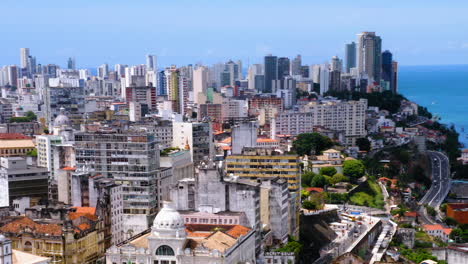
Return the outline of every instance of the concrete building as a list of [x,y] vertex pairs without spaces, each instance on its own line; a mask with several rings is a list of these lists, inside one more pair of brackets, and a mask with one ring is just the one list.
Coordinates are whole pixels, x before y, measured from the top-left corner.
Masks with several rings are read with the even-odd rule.
[[193,123],[183,122],[173,122],[173,146],[178,148],[190,150],[192,157],[192,162],[196,165],[202,161],[206,161],[212,158],[214,154],[214,149],[212,128],[210,123],[202,122]]
[[28,165],[25,158],[19,157],[0,157],[0,178],[4,178],[8,179],[8,194],[10,202],[9,205],[15,199],[23,197],[29,197],[37,203],[41,199],[46,199],[48,191],[48,177],[49,173],[47,169],[34,166]]
[[270,181],[262,181],[260,194],[261,222],[263,226],[263,231],[267,230],[271,232],[274,240],[274,244],[280,243],[282,244],[288,242],[288,237],[290,233],[291,220],[290,213],[290,195],[288,189],[288,184],[286,180],[277,178]]
[[255,244],[257,255],[260,251],[261,238],[260,229],[261,231],[260,219],[260,184],[254,181],[244,180],[237,177],[223,177],[224,172],[217,167],[212,162],[201,166],[194,179],[186,179],[180,180],[176,186],[171,191],[171,198],[175,206],[179,210],[196,210],[201,212],[216,213],[227,211],[240,212],[244,212],[248,220],[248,226],[257,232],[255,232],[256,240]]
[[276,119],[276,133],[279,134],[296,136],[302,133],[312,132],[314,127],[320,126],[329,129],[337,131],[344,131],[346,143],[348,145],[354,145],[356,139],[366,136],[367,133],[365,129],[367,102],[365,98],[358,101],[334,101],[312,102],[297,111],[285,111],[279,114]]
[[120,245],[111,247],[106,253],[106,264],[121,263],[158,263],[162,264],[177,263],[192,263],[196,264],[213,263],[224,263],[228,264],[247,263],[255,263],[255,233],[252,229],[238,225],[195,225],[185,224],[182,217],[169,203],[165,203],[164,206],[155,219],[151,230],[141,234],[125,243]]
[[169,168],[172,172],[172,182],[170,183],[175,183],[180,180],[186,178],[194,178],[194,167],[190,153],[190,151],[186,150],[174,150],[168,152],[164,151],[161,153],[160,162],[161,167]]
[[80,132],[75,134],[76,156],[76,163],[78,168],[89,167],[96,173],[115,180],[119,184],[123,184],[123,199],[124,229],[133,234],[139,233],[147,229],[150,225],[156,213],[158,206],[160,194],[158,192],[159,188],[158,184],[160,180],[159,169],[159,150],[154,134],[138,131],[119,132],[115,131],[89,132]]
[[300,197],[300,184],[301,170],[299,164],[298,156],[290,155],[282,155],[275,153],[273,149],[255,148],[244,148],[241,154],[226,156],[226,166],[225,170],[228,175],[233,175],[242,179],[247,179],[257,181],[273,180],[278,177],[287,181],[288,187],[290,194],[290,206],[289,210],[290,220],[290,227],[289,234],[297,236],[299,231],[299,219]]
[[259,127],[258,122],[255,121],[243,122],[236,125],[232,128],[232,154],[241,154],[244,147],[255,147],[257,144],[257,136]]
[[193,72],[193,102],[197,104],[199,104],[206,103],[199,100],[199,94],[202,93],[206,93],[208,86],[209,72],[208,68],[204,66],[200,66],[200,67],[194,69]]

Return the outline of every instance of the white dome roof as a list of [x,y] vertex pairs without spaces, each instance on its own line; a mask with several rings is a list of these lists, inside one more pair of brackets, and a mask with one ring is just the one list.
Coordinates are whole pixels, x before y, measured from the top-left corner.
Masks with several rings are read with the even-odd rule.
[[155,218],[153,223],[153,227],[157,229],[178,229],[185,228],[185,224],[183,219],[179,212],[173,208],[170,202],[165,201],[164,203],[163,201],[163,207],[160,211]]
[[4,235],[0,234],[0,242],[2,242],[6,240],[6,237]]
[[60,108],[60,114],[55,118],[54,123],[54,127],[61,127],[65,125],[66,126],[71,126],[71,122],[68,117],[64,114],[64,107]]

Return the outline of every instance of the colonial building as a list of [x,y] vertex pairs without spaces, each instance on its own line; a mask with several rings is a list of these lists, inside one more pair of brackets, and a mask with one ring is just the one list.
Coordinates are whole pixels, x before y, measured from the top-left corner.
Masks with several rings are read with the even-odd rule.
[[151,229],[107,250],[106,255],[106,263],[109,264],[131,263],[140,264],[152,263],[157,264],[179,264],[188,263],[192,264],[205,263],[227,264],[234,263],[255,263],[255,233],[253,229],[238,225],[218,225],[198,224],[196,225],[184,224],[184,220],[180,214],[173,208],[169,202],[165,202],[163,207],[156,217]]

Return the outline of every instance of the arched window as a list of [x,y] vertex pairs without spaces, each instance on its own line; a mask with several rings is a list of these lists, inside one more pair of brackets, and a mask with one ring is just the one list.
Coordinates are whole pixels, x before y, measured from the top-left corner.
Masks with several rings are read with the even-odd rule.
[[26,241],[24,245],[24,251],[28,252],[32,251],[32,243],[28,241]]
[[170,247],[166,245],[163,245],[158,248],[157,247],[156,254],[157,255],[169,256],[173,256],[175,255],[173,249]]

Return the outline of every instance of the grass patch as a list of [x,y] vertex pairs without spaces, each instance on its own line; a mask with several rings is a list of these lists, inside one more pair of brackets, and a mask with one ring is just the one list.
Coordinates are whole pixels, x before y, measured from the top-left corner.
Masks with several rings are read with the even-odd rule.
[[359,192],[354,193],[350,198],[350,201],[354,204],[362,206],[367,206],[375,208],[384,209],[384,198],[380,187],[374,179],[368,179],[366,183],[362,187]]

